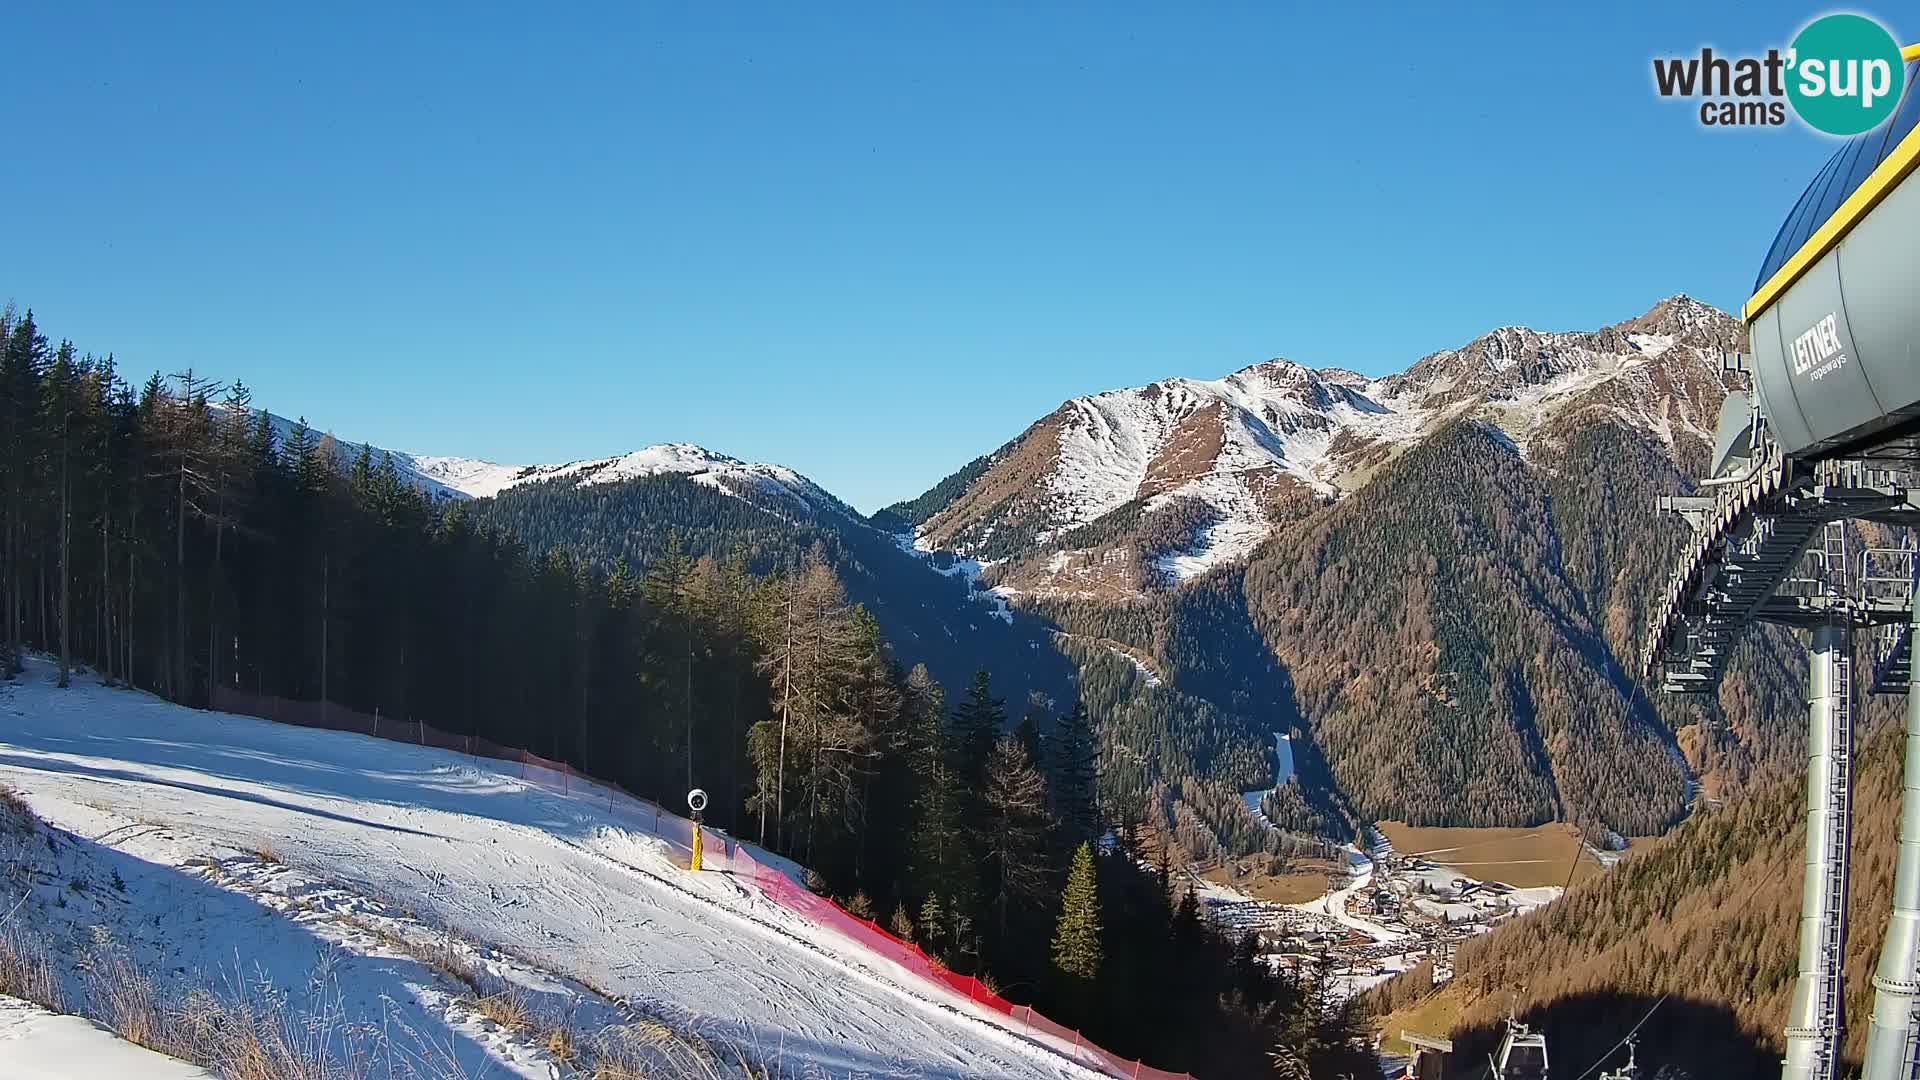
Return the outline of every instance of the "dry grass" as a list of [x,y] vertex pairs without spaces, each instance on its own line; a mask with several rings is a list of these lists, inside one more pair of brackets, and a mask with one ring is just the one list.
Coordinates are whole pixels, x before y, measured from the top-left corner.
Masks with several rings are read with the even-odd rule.
[[704,1042],[680,1034],[655,1021],[640,1021],[607,1028],[594,1037],[591,1048],[592,1060],[587,1076],[595,1080],[657,1080],[662,1077],[677,1080],[721,1080],[726,1077],[742,1075],[744,1071],[721,1060]]
[[430,942],[418,942],[401,934],[389,927],[351,913],[339,913],[340,920],[375,937],[389,948],[417,961],[462,985],[474,996],[488,996],[484,985],[488,978],[472,958],[473,948],[462,949],[458,937],[449,933]]
[[1378,1020],[1378,1031],[1382,1038],[1382,1050],[1387,1053],[1401,1055],[1410,1053],[1411,1049],[1401,1038],[1402,1033],[1408,1031],[1439,1037],[1447,1037],[1460,1021],[1464,1007],[1463,992],[1457,985],[1451,984],[1431,993],[1417,1002]]
[[430,1080],[466,1080],[455,1061],[388,1036],[386,1031],[348,1021],[329,958],[325,958],[310,981],[316,992],[305,1006],[295,1007],[276,987],[235,978],[221,992],[199,986],[170,1003],[105,930],[97,930],[95,943],[80,960],[89,996],[88,1014],[128,1041],[201,1066],[229,1080],[373,1080],[380,1076],[408,1075]]
[[[434,1047],[428,1038],[407,1028],[393,1032],[349,1020],[328,957],[308,982],[317,989],[307,1004],[295,1007],[284,993],[264,983],[232,979],[221,989],[198,987],[170,1002],[151,977],[136,967],[126,950],[102,928],[80,961],[88,998],[86,1013],[131,1042],[203,1067],[229,1080],[369,1080],[404,1075],[426,1080],[469,1080],[447,1047]],[[758,1075],[738,1048],[725,1055],[706,1042],[649,1019],[617,1025],[583,1038],[568,1018],[538,1017],[523,992],[509,988],[473,998],[473,1008],[505,1029],[530,1036],[572,1075],[597,1080],[750,1080]],[[0,933],[0,990],[61,1012],[57,979],[45,955],[14,937]]]
[[1586,851],[1576,830],[1562,823],[1530,828],[1414,827],[1390,821],[1377,824],[1401,857],[1417,855],[1480,880],[1494,880],[1518,887],[1567,885],[1571,873],[1574,884],[1604,871],[1591,852]]
[[5,785],[0,785],[0,832],[6,832],[31,835],[38,819],[26,802],[14,789]]
[[262,841],[250,852],[261,862],[271,865],[285,865],[270,841]]
[[508,989],[482,996],[474,1000],[473,1007],[476,1012],[504,1028],[516,1032],[526,1031],[533,1026],[533,1014],[526,995],[517,989]]
[[570,1021],[551,1022],[541,1041],[543,1047],[552,1059],[569,1067],[574,1067],[579,1063],[580,1053],[577,1036]]
[[11,925],[0,928],[0,994],[35,1002],[55,1011],[64,1011],[64,993],[49,957],[40,943],[24,935]]
[[[128,1041],[204,1068],[228,1080],[470,1080],[453,1045],[438,1045],[433,1031],[416,1031],[395,1013],[378,1018],[350,1017],[334,971],[340,952],[325,953],[302,994],[292,996],[258,977],[250,980],[235,972],[218,987],[204,982],[182,984],[143,969],[133,954],[102,926],[84,947],[67,951],[59,967],[41,939],[22,928],[31,886],[16,899],[0,889],[0,992],[58,1012],[74,1011],[99,1022]],[[754,1056],[734,1048],[723,1054],[706,1042],[651,1019],[621,1023],[596,1032],[579,1030],[574,1013],[543,1013],[526,992],[488,973],[479,961],[483,951],[449,931],[406,937],[402,927],[346,914],[343,920],[463,987],[470,1008],[544,1051],[570,1077],[599,1080],[755,1080]],[[26,852],[33,834],[12,832],[14,822],[36,822],[16,796],[0,788],[0,836],[11,836],[2,846]],[[221,862],[199,857],[188,862],[217,883],[228,877]],[[63,982],[61,968],[71,962],[77,982]],[[0,860],[32,870],[31,864],[0,852]],[[269,847],[253,852],[264,862],[277,862]],[[70,1008],[64,986],[71,986],[79,999]]]
[[1299,859],[1286,874],[1274,875],[1259,871],[1236,876],[1227,865],[1214,866],[1201,875],[1208,880],[1235,889],[1256,899],[1290,904],[1316,900],[1330,891],[1330,875],[1338,875],[1343,882],[1345,874],[1330,860]]
[[167,1028],[159,1003],[159,996],[151,979],[133,965],[126,951],[115,943],[106,927],[96,927],[93,946],[81,958],[81,970],[86,975],[91,1009],[95,1016],[123,1038],[139,1045],[159,1049],[167,1040]]

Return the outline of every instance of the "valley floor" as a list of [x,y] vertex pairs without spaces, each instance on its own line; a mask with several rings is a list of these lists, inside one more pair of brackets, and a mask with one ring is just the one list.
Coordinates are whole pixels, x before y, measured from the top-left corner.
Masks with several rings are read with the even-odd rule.
[[330,979],[345,1007],[371,1023],[385,1016],[419,1027],[417,1044],[452,1056],[468,1074],[548,1076],[542,1049],[493,1022],[415,955],[421,946],[453,948],[538,1005],[574,1013],[583,1027],[640,1016],[768,1065],[777,1076],[1076,1078],[1100,1075],[994,1022],[991,1015],[806,922],[727,874],[684,872],[684,854],[651,834],[644,805],[590,802],[537,788],[456,753],[185,709],[78,674],[71,690],[55,690],[49,663],[34,659],[20,681],[0,687],[0,784],[17,790],[40,818],[72,835],[118,883],[61,895],[72,933],[97,917],[151,968],[205,981],[235,978],[305,994]]

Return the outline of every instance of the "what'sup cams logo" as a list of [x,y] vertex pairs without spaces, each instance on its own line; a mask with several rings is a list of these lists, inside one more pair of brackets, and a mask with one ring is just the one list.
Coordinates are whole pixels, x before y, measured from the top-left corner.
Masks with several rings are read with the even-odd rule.
[[1770,49],[1762,56],[1725,57],[1706,47],[1697,55],[1653,59],[1654,82],[1660,97],[1697,99],[1700,124],[1711,127],[1780,126],[1786,124],[1789,108],[1807,125],[1828,135],[1853,136],[1873,129],[1891,117],[1904,89],[1905,71],[1900,42],[1875,20],[1853,14],[1830,14],[1815,20],[1800,31],[1786,50]]

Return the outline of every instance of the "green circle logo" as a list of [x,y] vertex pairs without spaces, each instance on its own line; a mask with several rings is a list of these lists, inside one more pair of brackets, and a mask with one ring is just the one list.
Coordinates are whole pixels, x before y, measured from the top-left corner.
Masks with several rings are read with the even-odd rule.
[[1831,135],[1850,136],[1869,131],[1889,118],[1899,101],[1906,77],[1899,44],[1878,22],[1855,14],[1832,14],[1813,21],[1792,41],[1787,94],[1797,114],[1812,128]]

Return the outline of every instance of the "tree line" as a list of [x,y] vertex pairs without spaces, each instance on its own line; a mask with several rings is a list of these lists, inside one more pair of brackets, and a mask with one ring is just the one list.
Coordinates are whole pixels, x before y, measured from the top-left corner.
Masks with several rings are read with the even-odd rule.
[[438,502],[409,483],[389,457],[256,410],[243,383],[219,384],[192,370],[129,384],[113,359],[50,343],[31,313],[0,313],[0,668],[18,676],[30,650],[52,655],[62,687],[85,675],[203,707],[218,686],[380,713],[535,751],[663,802],[698,784],[714,792],[715,823],[810,866],[809,885],[919,944],[938,959],[1082,1030],[1115,1051],[1204,1075],[1255,1075],[1300,1067],[1327,1076],[1366,1059],[1349,1018],[1305,986],[1273,976],[1247,941],[1225,937],[1141,855],[1101,794],[1104,743],[1084,704],[1033,701],[1013,717],[983,669],[953,699],[923,666],[906,667],[818,549],[793,564],[758,569],[748,551],[694,557],[674,538],[646,565],[602,564],[556,543],[538,553],[462,501]]

